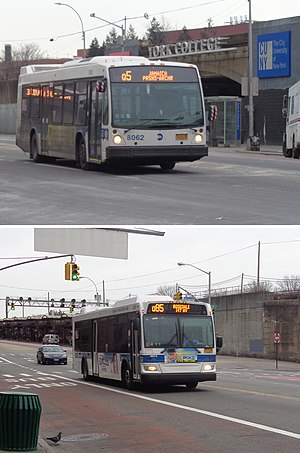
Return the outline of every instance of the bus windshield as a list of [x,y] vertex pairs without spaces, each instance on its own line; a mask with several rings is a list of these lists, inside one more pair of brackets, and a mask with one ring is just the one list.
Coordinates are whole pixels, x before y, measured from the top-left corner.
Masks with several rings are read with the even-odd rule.
[[202,348],[206,347],[213,348],[214,346],[213,326],[211,317],[207,316],[184,316],[162,315],[144,315],[144,329],[145,347],[153,348],[188,347]]
[[182,82],[164,83],[165,82],[156,83],[111,83],[112,109],[112,124],[114,127],[143,129],[154,128],[175,128],[200,127],[204,125],[204,119],[200,88],[199,83],[195,81],[187,83]]

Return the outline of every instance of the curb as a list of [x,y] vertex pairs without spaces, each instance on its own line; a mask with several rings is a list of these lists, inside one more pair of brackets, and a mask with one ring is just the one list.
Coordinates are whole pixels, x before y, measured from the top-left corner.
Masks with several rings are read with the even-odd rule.
[[233,152],[250,154],[271,155],[282,157],[283,157],[282,149],[278,150],[271,150],[273,149],[268,150],[264,150],[264,149],[257,151],[248,150],[245,148],[240,148],[220,147],[211,147],[210,145],[209,150],[213,150],[225,152]]
[[55,450],[45,442],[42,438],[38,438],[38,449],[46,452],[47,453],[53,453]]

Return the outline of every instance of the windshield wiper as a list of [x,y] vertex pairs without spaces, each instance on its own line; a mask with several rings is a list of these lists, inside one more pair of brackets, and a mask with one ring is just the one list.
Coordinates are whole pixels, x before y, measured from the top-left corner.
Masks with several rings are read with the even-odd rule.
[[[140,127],[150,122],[151,121],[160,121],[160,119],[158,118],[150,118],[146,119],[140,123],[135,125],[124,131],[124,133],[127,133],[132,130]],[[143,120],[142,117],[141,120]]]
[[176,331],[174,334],[166,344],[164,350],[165,351],[171,346],[177,346],[176,342],[174,345],[173,341],[177,336],[177,335]]

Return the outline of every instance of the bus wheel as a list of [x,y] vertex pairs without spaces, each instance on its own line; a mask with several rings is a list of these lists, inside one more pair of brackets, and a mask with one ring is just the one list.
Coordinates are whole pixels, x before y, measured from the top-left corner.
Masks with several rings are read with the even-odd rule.
[[292,156],[292,150],[290,149],[286,149],[284,146],[283,149],[283,153],[284,157],[291,158]]
[[31,139],[31,155],[32,159],[35,163],[39,163],[43,160],[41,155],[39,153],[37,138],[36,134],[33,134],[32,138]]
[[91,165],[87,162],[86,155],[86,148],[84,139],[81,137],[79,140],[77,150],[77,159],[78,167],[84,170],[89,170],[90,166]]
[[122,383],[123,387],[124,387],[129,390],[133,388],[133,383],[130,370],[128,365],[125,365],[122,370]]
[[82,365],[82,372],[84,380],[87,381],[89,380],[88,367],[86,360],[85,359]]
[[188,389],[195,389],[197,387],[198,383],[197,381],[194,381],[186,383],[187,390]]
[[160,165],[161,169],[164,170],[172,170],[175,166],[175,162],[173,161],[165,161],[167,162],[162,162]]

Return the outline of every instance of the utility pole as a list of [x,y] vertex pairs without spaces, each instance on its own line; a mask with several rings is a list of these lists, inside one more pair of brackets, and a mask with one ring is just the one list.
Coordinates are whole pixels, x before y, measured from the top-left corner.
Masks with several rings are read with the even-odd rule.
[[261,290],[260,289],[260,240],[258,243],[258,252],[257,269],[257,291]]

